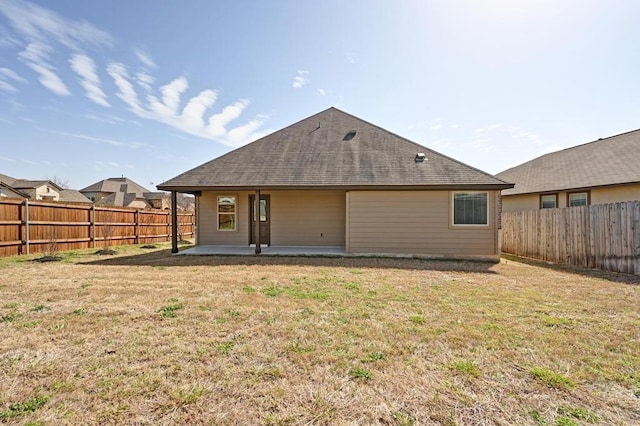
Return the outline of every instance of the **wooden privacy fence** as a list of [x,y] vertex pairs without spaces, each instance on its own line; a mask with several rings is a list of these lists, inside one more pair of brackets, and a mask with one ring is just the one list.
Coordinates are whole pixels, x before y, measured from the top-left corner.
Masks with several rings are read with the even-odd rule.
[[503,212],[502,217],[503,238],[502,243],[502,251],[506,253],[553,262],[598,268],[611,271],[640,274],[640,201],[627,202],[555,209],[545,209],[529,211]]
[[[65,204],[23,200],[0,200],[0,256],[48,252],[129,244],[139,244],[169,241],[171,237],[171,213],[167,211],[109,207],[98,207],[86,204]],[[195,215],[192,213],[178,214],[178,239],[193,237],[195,228]]]

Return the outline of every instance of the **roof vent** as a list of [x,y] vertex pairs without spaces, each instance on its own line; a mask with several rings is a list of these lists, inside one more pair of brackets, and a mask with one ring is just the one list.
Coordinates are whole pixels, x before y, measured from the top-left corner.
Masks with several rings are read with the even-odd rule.
[[417,153],[414,160],[415,160],[416,163],[423,162],[425,161],[426,157],[427,156],[423,153]]
[[343,139],[344,141],[348,141],[354,138],[357,132],[356,130],[351,130],[345,135]]

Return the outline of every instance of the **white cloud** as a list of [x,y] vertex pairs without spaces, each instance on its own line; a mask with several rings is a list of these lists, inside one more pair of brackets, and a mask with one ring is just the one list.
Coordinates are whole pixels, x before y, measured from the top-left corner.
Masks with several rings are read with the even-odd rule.
[[2,80],[0,80],[0,89],[1,91],[10,92],[17,92],[18,90],[16,87]]
[[148,68],[155,68],[156,64],[154,60],[150,54],[139,49],[134,49],[134,53],[138,59],[142,64]]
[[29,45],[18,55],[23,62],[39,75],[39,80],[41,84],[55,94],[62,96],[70,95],[68,88],[57,74],[52,70],[56,69],[48,63],[48,61],[52,49],[49,45],[37,42],[27,44]]
[[44,65],[31,63],[27,65],[40,75],[39,80],[41,84],[55,94],[62,96],[71,95],[67,87],[57,74],[56,74],[49,68]]
[[108,46],[113,44],[113,38],[107,33],[86,21],[77,21],[65,18],[46,8],[22,0],[2,0],[0,4],[0,13],[5,15],[17,34],[29,42],[36,42],[47,44],[54,40],[74,50],[79,50],[81,45]]
[[15,33],[10,36],[10,45],[24,46],[24,50],[17,55],[21,61],[38,74],[40,83],[46,88],[57,95],[63,96],[71,94],[67,87],[55,71],[55,67],[49,62],[50,57],[53,52],[53,46],[57,43],[75,51],[80,51],[83,46],[109,46],[113,44],[113,38],[107,33],[85,21],[78,21],[65,18],[46,8],[21,0],[2,0],[0,4],[0,14],[4,14]]
[[[117,97],[138,117],[157,121],[190,134],[232,146],[247,143],[266,133],[257,130],[262,127],[266,118],[258,116],[234,127],[233,122],[240,119],[249,104],[248,100],[241,100],[226,106],[218,113],[210,111],[217,99],[217,92],[210,89],[202,90],[195,96],[181,102],[188,89],[188,80],[184,77],[179,77],[159,88],[159,94],[154,91],[154,78],[148,70],[157,67],[153,57],[143,49],[134,49],[134,54],[144,68],[137,67],[139,72],[131,74],[125,64],[118,62],[107,63],[106,71],[115,84]],[[114,39],[111,35],[86,21],[69,19],[41,6],[21,0],[0,0],[0,15],[6,16],[10,33],[0,26],[1,45],[21,46],[23,50],[18,55],[19,59],[38,75],[39,82],[46,88],[57,95],[70,95],[69,89],[57,72],[53,58],[64,56],[57,52],[61,46],[71,51],[69,65],[78,76],[88,98],[98,105],[109,106],[108,97],[103,88],[97,72],[98,66],[86,52],[91,48],[114,46]],[[8,92],[17,91],[15,81],[5,73],[0,75],[0,91]],[[299,70],[294,82],[294,88],[309,84],[308,71]],[[72,135],[68,136],[117,145],[117,141],[102,140],[84,135]],[[139,97],[137,90],[143,91]]]
[[172,117],[176,115],[180,102],[180,97],[188,89],[188,83],[185,77],[181,77],[174,80],[168,84],[160,88],[160,92],[162,93],[162,101],[160,102],[155,96],[151,95],[148,96],[149,105],[152,111],[156,113],[157,115],[165,117]]
[[7,68],[0,68],[0,90],[7,92],[17,92],[19,89],[12,84],[10,84],[15,82],[22,83],[27,83],[27,80],[19,76],[16,72],[11,69]]
[[306,85],[310,82],[309,77],[308,79],[309,72],[305,70],[298,70],[293,82],[292,87],[296,89],[299,89]]
[[140,107],[136,91],[131,83],[126,67],[122,64],[118,63],[110,63],[107,68],[107,72],[113,79],[119,91],[116,95],[127,104],[132,112],[141,117],[148,117],[144,110],[144,109]]
[[195,97],[189,100],[183,111],[181,116],[187,126],[196,128],[204,126],[203,116],[207,108],[211,107],[215,102],[218,94],[212,90],[205,90]]
[[77,73],[80,78],[80,83],[86,91],[86,96],[95,103],[102,106],[108,107],[111,105],[107,102],[105,93],[102,90],[100,86],[100,80],[96,72],[96,67],[94,61],[88,56],[81,54],[74,54],[70,60],[70,64],[73,70]]
[[107,71],[114,81],[118,89],[117,96],[129,106],[130,110],[140,117],[161,122],[196,136],[216,141],[231,146],[238,146],[252,141],[262,136],[263,132],[256,131],[264,124],[264,117],[259,117],[239,126],[229,129],[230,123],[239,118],[249,104],[249,100],[241,100],[223,108],[221,112],[212,115],[205,121],[205,114],[215,103],[218,95],[215,91],[208,89],[189,99],[181,110],[181,98],[189,87],[187,79],[183,77],[177,78],[160,88],[161,98],[149,92],[146,98],[146,105],[140,101],[126,67],[119,63],[112,63],[107,66]]
[[142,147],[148,147],[149,145],[145,143],[132,141],[120,141],[116,140],[97,137],[92,136],[83,134],[66,132],[56,131],[52,131],[52,133],[58,135],[78,139],[85,140],[97,143],[107,144],[112,146],[121,147],[125,147],[135,149]]
[[3,77],[6,79],[10,79],[16,81],[16,82],[27,83],[27,80],[23,78],[15,72],[12,70],[8,68],[0,68],[0,78]]
[[84,117],[88,119],[104,123],[111,124],[116,124],[127,123],[134,124],[140,126],[140,122],[135,120],[126,119],[113,115],[109,114],[105,115],[85,114]]
[[348,62],[353,65],[354,64],[356,63],[354,56],[350,53],[346,53],[345,56]]
[[155,79],[149,74],[145,72],[138,72],[136,75],[136,79],[137,83],[147,91],[151,91],[152,89],[151,85],[154,83]]
[[428,128],[431,130],[438,130],[442,128],[443,126],[439,124],[435,125],[433,125]]
[[320,89],[317,90],[318,95],[323,97],[326,96],[326,92],[325,90],[320,88]]
[[20,46],[21,44],[19,40],[17,39],[4,28],[0,26],[0,48]]

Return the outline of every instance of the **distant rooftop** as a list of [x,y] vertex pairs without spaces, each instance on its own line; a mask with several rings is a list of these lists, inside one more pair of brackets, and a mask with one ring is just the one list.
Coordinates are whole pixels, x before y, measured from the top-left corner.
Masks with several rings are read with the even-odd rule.
[[510,195],[574,189],[640,182],[640,129],[625,133],[605,138],[544,155],[500,173],[495,176],[505,181],[516,183],[514,188],[503,190],[502,195]]

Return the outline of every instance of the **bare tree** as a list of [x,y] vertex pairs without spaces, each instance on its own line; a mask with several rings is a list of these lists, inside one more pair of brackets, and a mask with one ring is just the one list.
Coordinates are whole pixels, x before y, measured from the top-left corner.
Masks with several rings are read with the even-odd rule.
[[[179,193],[176,198],[177,198],[177,214],[193,214],[195,211],[195,197],[187,194]],[[185,225],[181,224],[179,217],[178,230],[178,242],[182,244],[190,243],[185,237],[186,230],[185,229]]]
[[60,187],[64,189],[68,189],[70,188],[69,183],[69,181],[67,177],[59,177],[55,175],[51,177],[47,177],[45,178]]
[[181,213],[189,213],[194,212],[195,208],[195,197],[191,195],[179,193],[177,196],[177,211]]
[[107,210],[103,210],[102,223],[103,249],[97,253],[106,255],[115,254],[116,252],[110,248],[115,226],[113,224],[115,220],[114,216],[114,212]]

